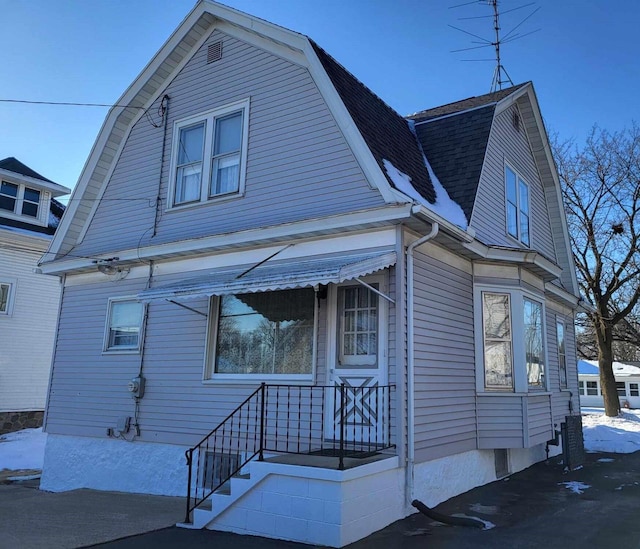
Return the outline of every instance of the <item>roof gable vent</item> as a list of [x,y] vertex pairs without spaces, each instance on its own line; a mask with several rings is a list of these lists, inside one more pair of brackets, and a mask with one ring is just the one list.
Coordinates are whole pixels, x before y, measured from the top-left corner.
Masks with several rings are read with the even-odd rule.
[[221,59],[222,55],[222,41],[218,41],[208,45],[207,56],[207,64],[212,63]]

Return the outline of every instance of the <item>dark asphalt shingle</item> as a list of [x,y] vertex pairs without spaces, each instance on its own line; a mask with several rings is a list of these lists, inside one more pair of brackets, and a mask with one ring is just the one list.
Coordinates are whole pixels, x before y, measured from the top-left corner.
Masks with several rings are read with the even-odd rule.
[[311,39],[311,43],[323,66],[373,155],[392,185],[394,184],[387,176],[383,163],[384,158],[393,164],[395,168],[409,176],[414,187],[429,203],[435,203],[435,192],[423,159],[422,153],[406,120],[358,80]]
[[41,180],[46,182],[53,183],[54,182],[44,177],[27,166],[18,160],[14,157],[8,157],[0,161],[0,169],[2,169],[26,176]]

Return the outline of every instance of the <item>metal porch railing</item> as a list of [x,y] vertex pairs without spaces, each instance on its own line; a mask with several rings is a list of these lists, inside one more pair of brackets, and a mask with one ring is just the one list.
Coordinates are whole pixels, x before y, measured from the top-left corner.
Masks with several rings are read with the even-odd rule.
[[264,383],[196,445],[186,452],[188,475],[186,522],[190,522],[192,511],[235,476],[242,473],[242,468],[255,458],[263,461],[265,452],[285,454],[300,454],[337,457],[337,469],[345,469],[345,458],[363,458],[392,447],[391,421],[393,385],[354,387],[345,384],[331,386],[271,385]]

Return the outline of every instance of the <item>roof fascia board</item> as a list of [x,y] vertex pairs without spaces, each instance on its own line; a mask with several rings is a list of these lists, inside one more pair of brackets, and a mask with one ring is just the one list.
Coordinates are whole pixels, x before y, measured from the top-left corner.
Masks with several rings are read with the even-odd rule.
[[26,184],[43,189],[49,190],[52,194],[55,197],[71,193],[71,189],[56,183],[50,182],[8,170],[0,168],[0,176],[4,179]]
[[415,126],[436,121],[467,113],[496,105],[498,103],[494,102],[486,103],[486,104],[462,110],[436,117],[414,122]]
[[[531,82],[529,82],[518,90],[500,101],[496,107],[496,113],[501,112],[512,105],[521,97],[526,95],[531,105],[535,120],[537,130],[544,145],[544,154],[552,175],[555,194],[555,198],[558,203],[559,212],[564,212],[564,206],[559,178],[551,150],[551,146],[542,117],[535,91]],[[571,249],[568,227],[565,215],[561,215],[560,218],[563,234],[564,245],[568,260],[572,267],[570,274],[573,288],[572,289],[575,295],[579,295],[578,285],[573,257],[573,253]],[[533,155],[535,163],[537,163],[535,155]]]
[[569,305],[571,309],[575,310],[578,306],[580,301],[579,297],[570,293],[556,285],[550,282],[546,282],[544,288],[546,293],[560,300],[564,304]]
[[309,40],[305,38],[305,46],[304,51],[309,62],[309,71],[335,120],[371,186],[379,191],[386,203],[397,203],[398,196],[385,176],[354,121],[319,59]]
[[430,223],[438,223],[441,231],[445,232],[454,237],[461,242],[466,243],[470,243],[474,241],[474,236],[470,233],[453,224],[427,207],[421,204],[413,204],[412,212],[415,216]]
[[537,252],[530,250],[512,250],[488,246],[476,240],[472,242],[464,244],[465,248],[484,259],[491,261],[515,263],[526,265],[534,265],[543,270],[555,278],[559,278],[562,272],[561,267],[557,265]]
[[[120,263],[131,261],[139,262],[141,260],[210,251],[226,247],[256,246],[261,242],[265,242],[296,237],[302,235],[314,235],[335,230],[348,230],[353,227],[365,224],[370,225],[398,221],[409,218],[411,214],[411,204],[404,204],[366,210],[348,214],[254,229],[232,233],[149,246],[138,249],[131,249],[100,254],[104,260],[117,255]],[[49,274],[57,274],[94,267],[94,260],[101,258],[80,258],[45,261],[41,260],[40,266],[43,272]]]

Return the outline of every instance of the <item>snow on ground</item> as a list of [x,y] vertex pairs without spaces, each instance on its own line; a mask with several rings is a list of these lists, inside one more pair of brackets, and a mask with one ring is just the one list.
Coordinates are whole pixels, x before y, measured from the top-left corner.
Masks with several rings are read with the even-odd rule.
[[591,487],[591,485],[586,484],[579,481],[569,481],[558,483],[558,485],[564,485],[568,489],[574,493],[578,494],[582,494],[587,489]]
[[619,417],[607,417],[604,413],[604,409],[598,408],[582,408],[582,419],[585,450],[591,452],[630,453],[640,450],[640,410],[622,410]]
[[3,435],[0,436],[0,471],[4,469],[14,470],[27,469],[42,469],[44,457],[44,451],[47,435],[43,432],[41,427],[37,429],[27,429]]

